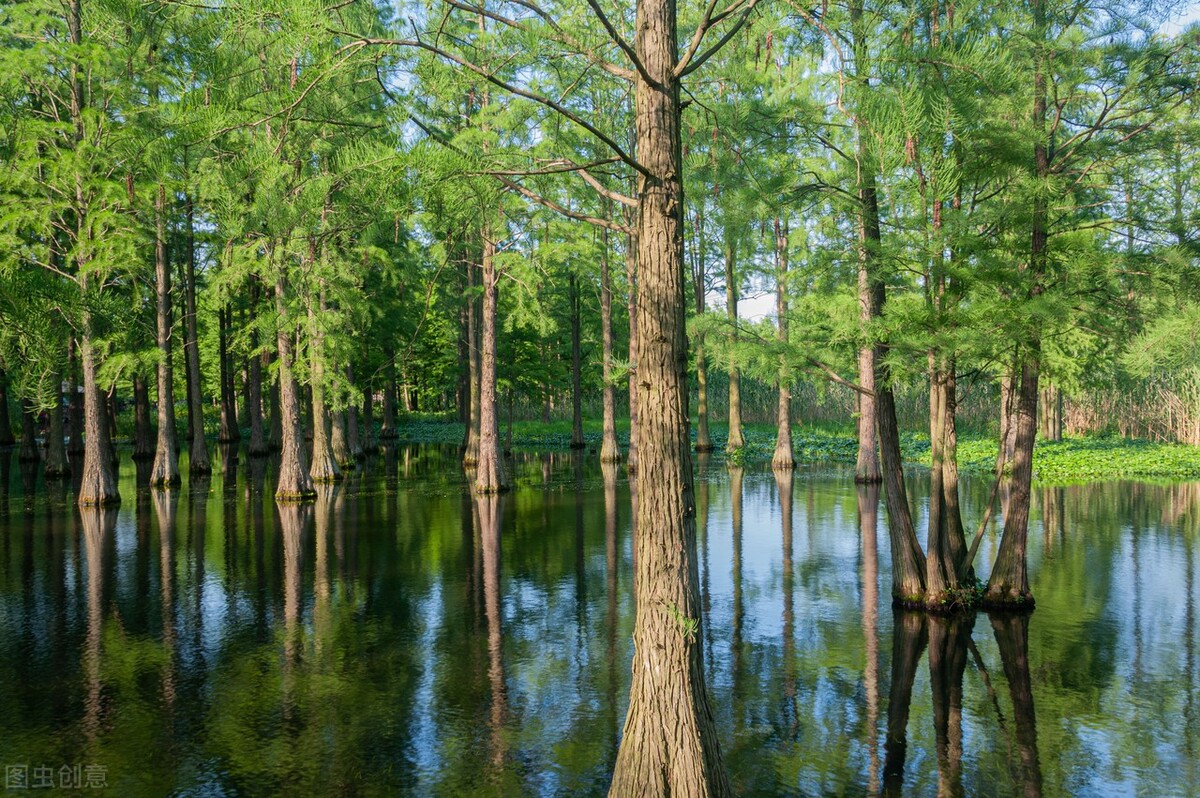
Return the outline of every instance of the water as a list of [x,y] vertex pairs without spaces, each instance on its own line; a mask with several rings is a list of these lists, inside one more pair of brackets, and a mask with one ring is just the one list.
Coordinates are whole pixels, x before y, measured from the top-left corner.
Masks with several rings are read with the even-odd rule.
[[[276,509],[268,465],[217,457],[218,475],[169,495],[138,490],[135,467],[122,463],[120,510],[78,514],[65,487],[48,485],[0,452],[0,763],[63,787],[76,764],[119,795],[593,795],[605,793],[625,710],[632,634],[630,491],[624,474],[566,454],[527,455],[515,465],[519,489],[495,503],[470,496],[452,449],[399,446],[309,508]],[[741,795],[1200,795],[1197,548],[1200,544],[1200,483],[1154,486],[1117,483],[1035,490],[1029,566],[1038,609],[1027,621],[978,615],[952,623],[892,612],[885,515],[874,491],[856,488],[846,470],[816,464],[780,482],[766,469],[731,470],[718,460],[698,464],[698,507],[706,666],[731,779]],[[964,484],[966,523],[974,527],[990,485]],[[983,573],[999,542],[993,533],[980,550]],[[913,496],[921,508],[927,485],[913,472]]]

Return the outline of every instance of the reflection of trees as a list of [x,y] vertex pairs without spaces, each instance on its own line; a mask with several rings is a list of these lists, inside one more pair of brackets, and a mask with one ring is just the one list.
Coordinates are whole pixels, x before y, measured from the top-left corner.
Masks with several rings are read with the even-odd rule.
[[[167,663],[163,671],[162,686],[164,701],[169,708],[174,706],[176,689],[174,674],[174,662],[176,643],[174,590],[175,586],[174,573],[175,561],[174,544],[178,497],[178,490],[139,491],[139,500],[143,494],[152,496],[159,534],[160,562],[160,598],[162,622],[162,637]],[[198,583],[195,588],[198,593],[201,587]]]
[[862,567],[862,625],[864,636],[865,658],[864,678],[866,702],[866,722],[869,763],[868,792],[872,796],[878,793],[878,751],[875,731],[878,721],[878,583],[878,567],[877,526],[879,503],[879,483],[856,483],[859,531],[861,537]]
[[899,796],[902,792],[904,768],[907,750],[907,726],[912,696],[913,685],[921,654],[926,644],[927,633],[925,613],[895,608],[893,612],[894,627],[884,768],[884,796]]
[[1036,722],[1028,655],[1028,636],[1029,614],[994,613],[989,617],[999,649],[1012,702],[1018,760],[1015,766],[1014,778],[1026,798],[1039,798],[1042,794],[1042,779],[1038,751]]
[[[618,613],[618,568],[619,560],[617,535],[618,521],[617,483],[619,471],[617,464],[613,462],[606,462],[601,465],[603,482],[605,519],[606,596],[607,600],[605,618],[607,679],[606,692],[609,705],[616,706],[618,687],[617,662],[617,644],[619,620]],[[619,730],[617,714],[613,712],[611,716],[610,738],[612,761],[605,763],[611,768],[615,761]]]
[[85,712],[83,727],[89,745],[95,745],[102,731],[102,689],[101,668],[104,610],[104,585],[108,545],[116,525],[117,513],[115,508],[81,507],[79,511],[87,568],[87,629],[83,657],[86,691],[84,702]]
[[973,613],[946,617],[934,615],[928,619],[928,656],[939,779],[938,784],[938,798],[958,798],[964,795],[962,780],[963,731],[962,726],[963,678],[967,661],[968,649],[975,618]]
[[789,735],[794,736],[799,728],[800,722],[797,698],[797,684],[795,646],[795,618],[794,595],[795,579],[793,559],[793,468],[776,468],[774,472],[780,504],[782,548],[782,599],[783,603],[782,624],[782,650],[784,717],[788,724]]
[[502,632],[500,574],[502,497],[494,494],[480,494],[475,498],[480,527],[480,545],[482,553],[484,600],[487,625],[487,644],[489,660],[488,676],[491,690],[490,724],[491,734],[491,760],[494,768],[499,769],[503,766],[506,754],[503,733],[506,711],[506,701],[502,652]]

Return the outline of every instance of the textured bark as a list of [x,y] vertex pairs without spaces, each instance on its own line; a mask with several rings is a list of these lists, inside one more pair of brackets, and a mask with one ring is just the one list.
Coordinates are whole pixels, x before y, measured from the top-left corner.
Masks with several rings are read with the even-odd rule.
[[601,235],[602,243],[600,269],[601,273],[600,297],[601,301],[602,363],[602,440],[600,458],[602,463],[614,463],[620,461],[621,455],[615,429],[615,387],[613,383],[613,348],[612,295],[609,236],[607,228],[602,228]]
[[118,492],[106,405],[106,397],[97,384],[95,354],[89,331],[91,319],[85,316],[83,333],[79,341],[84,390],[84,447],[83,472],[78,494],[78,505],[85,507],[119,503],[120,497]]
[[[956,572],[960,574],[967,554],[967,546],[961,510],[957,453],[957,394],[956,359],[950,358],[945,378],[943,475],[942,479],[943,493],[943,517],[951,562],[955,564]],[[973,581],[975,572],[971,568],[966,575]]]
[[1028,654],[1028,634],[1029,614],[992,614],[990,620],[999,650],[1013,706],[1016,746],[1019,759],[1016,775],[1022,795],[1026,798],[1042,798],[1042,779],[1037,742],[1037,727]]
[[7,373],[0,367],[0,447],[12,446],[15,442],[10,416]]
[[[874,345],[868,334],[870,323],[880,310],[875,307],[875,292],[872,272],[879,245],[877,186],[868,142],[869,133],[863,130],[860,117],[855,115],[856,161],[856,180],[860,206],[858,233],[858,295],[859,319],[865,340],[858,352],[858,384],[872,393],[875,387],[875,364]],[[876,403],[873,394],[857,393],[857,435],[858,445],[855,474],[856,483],[875,483],[883,480],[876,437]],[[864,92],[869,90],[869,51],[866,31],[862,23],[863,7],[862,0],[851,0],[849,8],[856,81]]]
[[884,796],[901,796],[907,747],[907,726],[912,696],[913,685],[921,654],[926,644],[926,616],[922,613],[897,608],[893,614],[893,642],[884,768]]
[[43,471],[47,480],[61,479],[70,476],[70,467],[67,456],[64,437],[64,403],[61,388],[61,381],[58,376],[54,375],[52,382],[55,388],[55,394],[54,401],[49,411],[49,420],[46,441],[46,458]]
[[506,464],[500,450],[497,410],[496,382],[497,332],[497,286],[498,276],[495,265],[496,243],[492,229],[486,225],[481,232],[483,244],[482,265],[483,296],[482,309],[482,347],[480,369],[480,435],[479,458],[475,478],[475,490],[480,493],[496,493],[506,491],[510,486]]
[[[777,438],[772,464],[775,469],[790,469],[795,467],[792,440],[791,393],[790,378],[786,355],[780,354],[778,385]],[[778,341],[786,348],[788,340],[788,223],[775,218],[775,240],[777,264],[777,295],[776,300]]]
[[[1017,390],[1013,439],[1012,483],[1004,514],[1004,530],[1000,547],[984,596],[985,606],[1026,608],[1033,606],[1033,597],[1028,584],[1026,561],[1026,547],[1033,472],[1033,457],[1037,428],[1041,343],[1039,332],[1033,329],[1020,360],[1020,384]],[[1047,127],[1047,80],[1042,60],[1047,56],[1039,45],[1036,54],[1033,93],[1032,123],[1034,128],[1033,175],[1039,186],[1049,178],[1050,170]],[[1028,300],[1036,301],[1043,291],[1043,281],[1047,268],[1049,236],[1049,209],[1044,193],[1039,190],[1034,196],[1031,217],[1028,286]],[[1046,36],[1047,25],[1045,0],[1035,0],[1033,5],[1034,35],[1039,41]]]
[[84,439],[84,393],[80,389],[82,384],[76,364],[77,356],[77,339],[73,337],[68,340],[68,348],[67,371],[70,396],[68,411],[68,419],[70,430],[68,453],[74,460],[77,455],[82,456],[85,450]]
[[[311,379],[313,433],[312,456],[309,472],[313,482],[332,482],[340,480],[342,476],[338,458],[333,445],[333,418],[325,400],[325,373],[323,337],[316,319],[314,308],[309,306],[309,326],[310,342],[308,347]],[[310,241],[310,257],[315,256],[315,242]],[[344,449],[344,433],[341,441]]]
[[636,349],[638,502],[636,506],[634,655],[628,711],[609,793],[616,798],[640,796],[727,796],[731,794],[703,673],[702,610],[700,603],[688,411],[686,319],[682,235],[683,190],[678,79],[673,71],[676,55],[676,8],[672,0],[643,0],[637,4],[634,47],[653,82],[635,78],[636,155],[647,172],[639,177],[637,231],[637,308]]
[[[186,272],[184,335],[186,378],[189,408],[190,429],[189,456],[189,471],[191,475],[212,473],[204,427],[203,404],[197,324],[194,216],[193,199],[188,195],[185,200],[186,234],[186,248],[184,262]],[[226,369],[222,369],[222,381],[227,377]],[[226,385],[222,383],[222,398],[226,393]]]
[[22,463],[31,463],[38,462],[41,458],[40,449],[37,439],[37,415],[35,406],[28,399],[22,399],[21,406],[22,435],[18,455],[18,461]]
[[153,460],[155,452],[154,435],[154,430],[151,418],[151,409],[148,386],[145,379],[142,375],[134,375],[133,379],[134,401],[134,444],[132,457],[135,461],[148,460]]
[[984,605],[991,607],[1033,608],[1033,598],[1028,582],[1026,554],[1032,482],[1032,464],[1037,422],[1038,378],[1037,351],[1029,351],[1022,364],[1020,385],[1017,393],[1012,476],[1004,516],[1004,528],[1000,546],[984,596]]
[[585,445],[583,434],[582,411],[582,388],[581,313],[581,300],[577,275],[572,271],[569,277],[569,296],[571,319],[571,333],[572,355],[571,371],[572,389],[572,433],[570,449],[582,449]]
[[287,295],[286,276],[281,263],[275,286],[275,303],[277,318],[278,379],[280,400],[279,404],[282,439],[282,446],[276,495],[277,502],[304,501],[315,499],[316,495],[310,475],[304,447],[300,402],[300,392],[292,370],[294,361],[293,332],[288,316],[286,302]]
[[178,484],[180,480],[175,434],[175,419],[172,365],[172,336],[171,279],[166,250],[165,229],[166,200],[165,189],[161,184],[157,193],[155,213],[156,219],[155,252],[156,282],[156,341],[158,349],[157,376],[157,442],[150,480],[151,486],[162,487]]
[[929,398],[931,461],[926,557],[926,585],[925,602],[932,609],[940,609],[946,602],[950,591],[957,588],[957,564],[952,557],[946,529],[944,479],[946,376],[932,350],[929,354]]
[[329,412],[331,426],[330,443],[335,461],[342,470],[351,470],[357,468],[357,458],[350,446],[346,411],[338,410]]
[[742,418],[740,400],[740,373],[736,359],[736,349],[739,339],[738,326],[738,307],[739,295],[736,275],[735,254],[732,232],[727,229],[725,240],[725,263],[726,309],[731,328],[732,350],[729,356],[728,377],[728,434],[726,451],[732,453],[744,447],[745,443],[742,427]]
[[468,417],[465,434],[463,460],[464,466],[471,467],[478,465],[479,457],[480,401],[480,375],[478,321],[477,304],[474,297],[476,264],[469,258],[466,265],[467,277],[466,321],[468,380]]

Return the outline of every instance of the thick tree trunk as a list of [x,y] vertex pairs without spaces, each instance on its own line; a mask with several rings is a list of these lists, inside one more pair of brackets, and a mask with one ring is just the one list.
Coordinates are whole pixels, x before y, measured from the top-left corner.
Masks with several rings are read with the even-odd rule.
[[[312,481],[326,483],[340,480],[342,475],[333,445],[333,423],[330,411],[325,402],[323,335],[319,331],[314,310],[310,304],[309,310],[310,340],[308,349],[310,362],[313,434],[312,457],[309,473]],[[310,257],[315,257],[315,243],[310,241]],[[342,442],[344,447],[344,434]]]
[[581,300],[577,275],[572,271],[569,277],[569,297],[571,318],[572,366],[572,433],[570,449],[582,449],[585,445],[583,434],[582,411],[582,380],[581,376],[582,364],[581,339]]
[[54,401],[49,411],[49,421],[46,442],[46,458],[44,466],[44,474],[47,480],[61,479],[70,476],[70,467],[67,456],[64,437],[64,404],[61,386],[61,379],[55,374],[52,381],[55,389]]
[[11,421],[9,405],[7,373],[0,367],[0,447],[12,446],[15,442]]
[[374,425],[374,385],[367,385],[363,391],[362,423],[360,431],[364,452],[375,452],[378,448],[378,441],[375,434]]
[[90,318],[84,317],[84,330],[79,339],[79,345],[84,389],[83,416],[84,445],[83,474],[78,493],[78,502],[81,507],[109,505],[119,503],[120,497],[118,492],[105,396],[96,382],[97,367],[94,348],[90,335]]
[[944,483],[945,469],[944,457],[946,434],[945,428],[946,374],[934,352],[929,351],[929,397],[931,464],[926,556],[926,604],[932,610],[945,609],[952,593],[957,587],[957,564],[952,557],[947,532],[947,523],[944,511],[945,499]]
[[[967,544],[962,520],[957,455],[957,395],[956,358],[949,358],[945,378],[943,474],[942,478],[943,494],[943,516],[950,557],[958,573],[967,555]],[[971,568],[966,575],[969,581],[974,581],[974,572]]]
[[166,487],[180,483],[175,434],[175,418],[173,386],[171,279],[166,250],[165,231],[166,200],[165,187],[159,185],[155,208],[156,220],[155,263],[156,271],[156,341],[158,349],[157,378],[157,416],[158,422],[156,451],[150,479],[151,487]]
[[282,447],[277,488],[275,495],[277,502],[306,501],[315,499],[316,494],[310,475],[304,447],[300,400],[300,392],[293,373],[294,356],[293,330],[288,318],[286,276],[281,262],[275,285],[275,302],[277,317],[278,379],[280,399],[279,406],[282,437]]
[[338,410],[336,411],[328,411],[331,426],[330,443],[333,452],[334,460],[343,471],[356,468],[356,458],[350,446],[346,411]]
[[992,570],[984,597],[984,605],[995,608],[1009,607],[1021,609],[1033,607],[1033,596],[1029,588],[1026,561],[1027,536],[1032,484],[1032,465],[1037,423],[1036,419],[1038,398],[1038,350],[1031,346],[1022,364],[1020,385],[1017,392],[1016,413],[1011,485],[1004,515],[1004,528],[1000,548]]
[[612,379],[613,361],[612,288],[611,282],[609,237],[607,228],[603,228],[601,232],[602,241],[601,262],[601,296],[602,358],[602,440],[600,458],[602,463],[614,463],[620,461],[621,455],[615,429],[615,386]]
[[[855,117],[855,133],[857,152],[856,179],[860,205],[858,232],[858,295],[859,319],[865,340],[858,350],[858,383],[870,393],[857,393],[858,416],[857,421],[858,445],[855,478],[858,483],[874,483],[883,481],[876,436],[875,365],[874,342],[870,341],[869,327],[878,310],[875,306],[873,264],[878,251],[878,208],[877,191],[867,132],[862,129],[861,118]],[[852,0],[849,10],[852,32],[856,81],[864,92],[869,90],[869,67],[867,34],[862,23],[862,0]]]
[[37,416],[35,406],[28,399],[22,399],[21,406],[22,435],[18,455],[18,462],[25,463],[35,463],[41,459],[40,449],[37,439]]
[[728,380],[728,434],[726,450],[730,454],[744,447],[745,443],[742,428],[742,418],[740,400],[740,372],[737,364],[738,326],[738,285],[736,276],[735,255],[731,231],[726,230],[725,257],[726,309],[731,328],[732,347],[729,357]]
[[[790,378],[786,355],[780,354],[778,383],[777,440],[772,462],[772,467],[776,469],[790,469],[795,467],[791,430],[791,395]],[[776,254],[778,267],[777,284],[777,321],[778,337],[780,344],[786,347],[788,340],[788,226],[787,222],[775,218]]]
[[703,673],[702,628],[688,413],[686,321],[682,232],[683,197],[679,86],[674,70],[676,54],[676,8],[671,0],[643,0],[637,4],[634,47],[654,84],[635,78],[637,158],[647,171],[639,177],[637,232],[637,304],[636,366],[639,497],[636,507],[634,657],[628,710],[609,794],[615,798],[638,796],[727,796],[731,794]]
[[468,416],[465,433],[463,460],[464,466],[471,467],[477,466],[479,461],[480,411],[480,372],[477,304],[474,297],[476,264],[468,257],[466,266],[467,272],[466,335],[467,339],[468,369]]
[[[185,199],[186,237],[185,265],[186,271],[185,302],[185,353],[190,424],[189,471],[191,475],[211,473],[211,465],[205,435],[203,416],[203,402],[198,341],[196,291],[194,209],[192,199],[189,194]],[[222,399],[226,393],[226,386],[222,383]],[[222,368],[222,380],[226,376]]]
[[907,726],[915,677],[922,652],[926,644],[926,616],[922,613],[897,608],[893,613],[893,642],[884,768],[884,796],[901,796],[907,748]]
[[478,493],[498,493],[508,490],[510,484],[505,461],[501,454],[499,439],[496,390],[497,324],[497,275],[495,261],[496,243],[491,225],[485,225],[481,232],[483,243],[482,266],[483,293],[481,366],[480,371],[480,435],[479,460],[476,471],[475,488]]
[[152,460],[155,454],[154,430],[150,415],[151,411],[149,388],[144,377],[140,375],[134,375],[133,379],[134,401],[134,443],[132,456],[135,461]]

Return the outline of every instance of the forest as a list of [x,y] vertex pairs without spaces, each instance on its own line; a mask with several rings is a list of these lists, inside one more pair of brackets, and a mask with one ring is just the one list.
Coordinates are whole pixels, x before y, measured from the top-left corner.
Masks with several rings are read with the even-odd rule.
[[[636,485],[634,677],[610,794],[730,795],[705,684],[696,544],[694,452],[788,471],[822,455],[853,460],[856,483],[883,483],[893,603],[936,612],[1034,607],[1025,554],[1041,453],[1060,442],[1099,441],[1106,459],[1156,443],[1196,474],[1200,426],[1200,30],[1188,4],[1042,0],[1009,3],[735,0],[608,2],[604,0],[283,0],[195,3],[170,0],[16,0],[0,8],[0,438],[49,481],[64,480],[82,513],[122,502],[116,467],[123,451],[148,465],[148,486],[165,492],[209,474],[223,457],[278,458],[274,497],[284,514],[394,441],[453,440],[478,495],[513,488],[512,450],[528,435],[626,469]],[[975,468],[991,486],[982,512],[964,512],[959,473]],[[989,573],[976,574],[976,555],[992,517],[1002,518],[1002,538]],[[912,500],[912,460],[929,466],[925,510]]]

